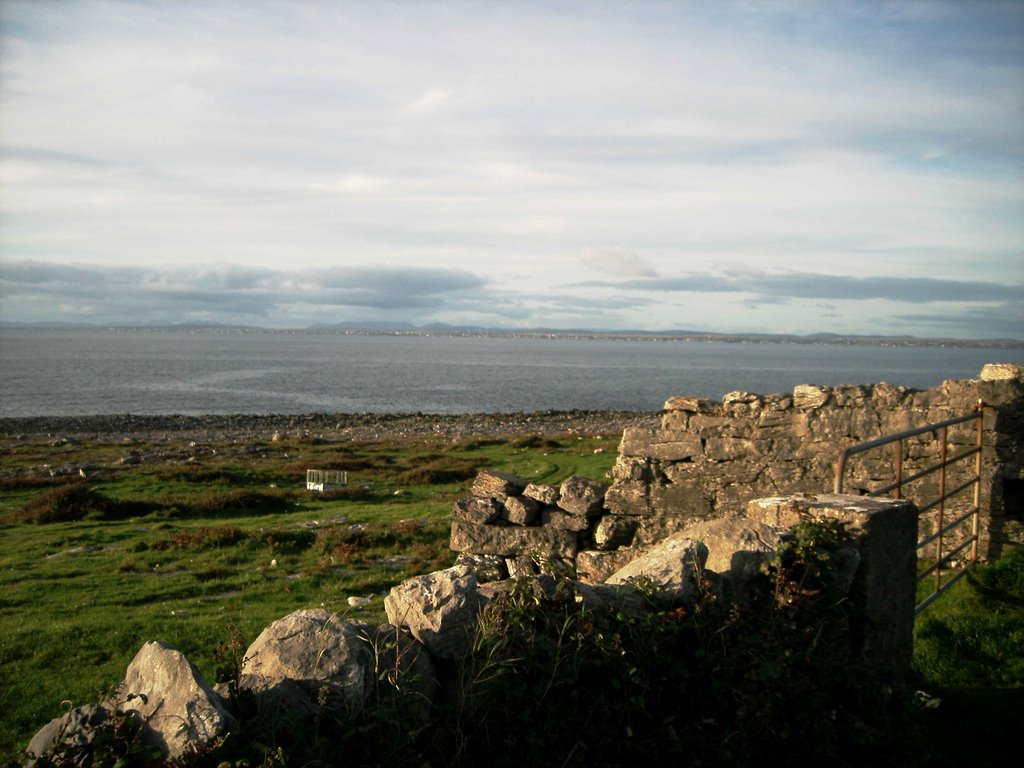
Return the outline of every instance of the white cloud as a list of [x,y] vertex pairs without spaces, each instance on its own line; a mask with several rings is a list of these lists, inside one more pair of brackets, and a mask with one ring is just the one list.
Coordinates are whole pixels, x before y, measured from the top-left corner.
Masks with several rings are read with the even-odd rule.
[[[30,2],[3,3],[0,139],[0,262],[22,259],[107,266],[241,265],[309,270],[383,263],[470,271],[512,297],[523,279],[544,287],[529,318],[558,318],[566,286],[578,281],[579,265],[628,278],[739,262],[754,271],[828,272],[855,278],[925,276],[1018,284],[1024,279],[1023,91],[1024,9],[1020,4],[698,3],[350,3],[213,0],[204,3]],[[609,292],[578,289],[572,323],[583,324],[588,300],[595,320],[668,326],[684,323],[690,310],[653,295],[645,309],[618,307],[608,316]],[[753,321],[741,308],[722,324]]]

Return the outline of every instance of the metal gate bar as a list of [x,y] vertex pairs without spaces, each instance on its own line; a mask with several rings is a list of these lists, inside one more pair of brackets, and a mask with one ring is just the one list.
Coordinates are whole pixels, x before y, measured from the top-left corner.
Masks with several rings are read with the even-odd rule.
[[[935,542],[934,562],[917,577],[919,581],[933,575],[933,592],[915,607],[915,612],[919,613],[964,575],[964,570],[954,573],[942,583],[942,569],[969,546],[971,562],[976,562],[978,544],[982,454],[982,439],[984,403],[980,401],[972,413],[883,437],[846,448],[837,460],[835,467],[834,493],[841,495],[849,457],[884,445],[895,444],[895,481],[866,494],[873,498],[894,492],[895,498],[902,498],[903,486],[939,471],[939,497],[918,507],[919,515],[938,507],[936,532],[920,540],[917,545],[918,552]],[[903,478],[904,440],[936,431],[941,432],[939,461]],[[948,427],[972,421],[976,422],[975,446],[949,458],[948,454]],[[946,468],[973,456],[975,460],[974,475],[950,491],[946,491]],[[974,486],[973,506],[950,523],[945,521],[945,502]],[[969,520],[973,521],[971,534],[952,550],[944,552],[944,537]]]

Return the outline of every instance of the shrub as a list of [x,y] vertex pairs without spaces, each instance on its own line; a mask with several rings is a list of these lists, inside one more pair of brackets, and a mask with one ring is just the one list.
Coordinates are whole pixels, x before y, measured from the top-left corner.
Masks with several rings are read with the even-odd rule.
[[116,506],[113,501],[99,492],[86,486],[84,482],[72,482],[45,492],[27,502],[15,515],[16,519],[23,522],[40,523],[68,522],[80,520],[90,516],[105,516]]
[[484,463],[483,459],[464,457],[449,457],[428,458],[420,464],[400,472],[396,478],[397,482],[408,485],[429,485],[455,483],[464,481],[473,478]]

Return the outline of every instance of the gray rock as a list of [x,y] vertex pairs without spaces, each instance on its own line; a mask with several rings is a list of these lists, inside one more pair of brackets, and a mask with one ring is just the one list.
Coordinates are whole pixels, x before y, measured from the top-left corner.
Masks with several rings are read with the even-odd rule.
[[454,519],[451,524],[450,547],[453,551],[477,554],[491,554],[513,557],[521,555],[574,558],[577,550],[577,534],[572,531],[536,526],[529,527],[511,526],[475,525]]
[[369,640],[373,628],[366,624],[350,621],[324,609],[299,610],[269,625],[246,650],[242,672],[248,679],[248,686],[255,690],[268,690],[286,680],[297,682],[317,701],[326,696],[331,705],[339,705],[350,711],[359,711],[372,687],[374,679],[374,661]]
[[505,563],[505,558],[499,555],[481,554],[475,554],[467,552],[461,552],[456,556],[455,565],[468,567],[476,576],[478,583],[483,583],[503,580],[509,577]]
[[472,570],[463,566],[454,567],[406,580],[392,589],[383,603],[390,623],[405,628],[436,657],[442,659],[452,659],[464,657],[471,650],[477,617],[481,604],[477,580]]
[[26,747],[26,751],[31,758],[37,758],[54,753],[58,749],[63,752],[75,752],[87,750],[97,736],[105,732],[111,717],[111,710],[103,705],[86,705],[72,709],[65,714],[52,720],[41,728],[32,738]]
[[194,750],[201,750],[223,734],[238,727],[234,718],[224,710],[219,698],[196,668],[178,650],[158,642],[146,642],[128,667],[119,698],[119,710],[135,710],[145,723],[140,734],[142,742],[161,752],[165,759],[174,760]]
[[542,510],[540,517],[541,525],[555,529],[577,532],[581,532],[589,529],[589,522],[587,518],[570,514],[556,507],[549,507]]
[[595,547],[600,550],[608,550],[630,546],[638,528],[638,522],[637,517],[608,514],[601,517],[594,528],[593,538]]
[[514,476],[499,472],[485,471],[479,473],[472,486],[472,495],[481,498],[493,498],[502,500],[511,495],[521,494],[525,487],[525,483]]
[[543,506],[552,506],[558,503],[559,491],[558,486],[543,484],[539,484],[529,483],[523,491],[523,495],[536,501]]
[[606,487],[599,482],[577,476],[572,476],[563,481],[560,487],[559,506],[564,510],[572,514],[580,516],[588,516],[598,513],[602,508]]
[[523,496],[510,496],[504,500],[505,518],[509,522],[515,525],[524,526],[532,525],[536,519],[539,507],[536,501],[530,498]]
[[496,522],[501,516],[503,507],[497,500],[490,498],[477,498],[471,497],[457,500],[453,506],[452,515],[453,519],[461,520],[479,525],[486,525]]
[[588,583],[604,582],[607,578],[637,557],[639,553],[633,550],[623,549],[610,551],[584,550],[579,552],[576,559],[576,570],[578,578],[582,581]]
[[703,569],[707,554],[707,548],[687,537],[677,534],[651,548],[606,579],[607,584],[626,584],[636,581],[649,581],[659,598],[673,602],[695,600],[698,591],[697,576]]

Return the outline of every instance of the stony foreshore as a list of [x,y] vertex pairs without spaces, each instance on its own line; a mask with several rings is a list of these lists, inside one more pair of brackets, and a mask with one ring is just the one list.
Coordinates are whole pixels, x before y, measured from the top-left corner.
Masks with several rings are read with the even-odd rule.
[[545,435],[599,435],[620,434],[626,426],[657,426],[661,412],[571,410],[518,413],[435,414],[358,414],[330,413],[257,415],[251,414],[187,416],[183,415],[108,415],[49,417],[0,417],[0,435],[43,435],[105,439],[146,436],[149,440],[193,438],[235,440],[240,439],[269,439],[275,434],[357,440],[385,440],[434,435],[455,437],[534,434]]

